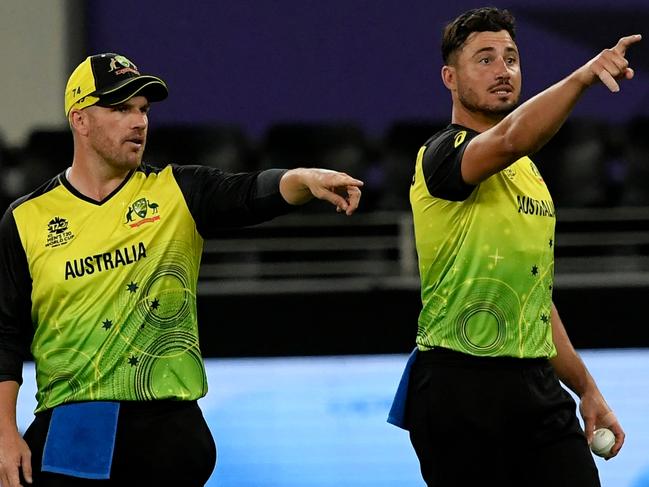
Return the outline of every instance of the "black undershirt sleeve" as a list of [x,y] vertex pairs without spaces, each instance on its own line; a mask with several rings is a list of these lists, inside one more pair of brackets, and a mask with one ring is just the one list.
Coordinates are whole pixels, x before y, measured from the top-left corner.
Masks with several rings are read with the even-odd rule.
[[286,170],[276,169],[246,173],[227,173],[215,168],[204,166],[173,166],[172,170],[184,196],[190,211],[196,222],[199,233],[205,238],[215,235],[220,228],[239,227],[257,224],[289,212],[295,207],[287,203],[279,192],[279,182]]
[[0,381],[13,380],[22,385],[22,367],[25,360],[31,359],[30,346],[34,332],[31,320],[31,299],[32,283],[25,252],[22,245],[14,219],[11,206],[5,213],[0,221]]
[[467,183],[463,180],[461,172],[461,164],[464,151],[470,140],[479,134],[470,130],[451,126],[429,140],[423,156],[422,168],[428,191],[434,197],[452,201],[463,201],[468,198],[476,187]]

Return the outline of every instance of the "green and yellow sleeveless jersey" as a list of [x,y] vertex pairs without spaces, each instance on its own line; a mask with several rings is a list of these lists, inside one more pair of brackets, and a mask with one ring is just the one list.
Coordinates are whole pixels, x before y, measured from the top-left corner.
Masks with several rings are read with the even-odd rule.
[[71,401],[102,400],[143,401],[161,399],[195,400],[207,393],[206,376],[199,346],[196,296],[203,241],[219,228],[255,224],[287,211],[289,207],[279,195],[278,184],[283,172],[275,170],[246,174],[226,174],[212,168],[197,166],[167,166],[162,169],[143,165],[100,204],[79,194],[61,174],[30,195],[12,204],[0,224],[3,246],[0,256],[0,278],[4,280],[0,297],[0,380],[22,380],[21,369],[25,344],[30,343],[37,374],[37,412]]
[[523,358],[550,357],[557,354],[552,340],[551,319],[554,255],[555,210],[548,189],[531,158],[524,157],[476,186],[467,185],[461,178],[461,159],[467,144],[478,133],[457,125],[451,125],[428,140],[418,153],[410,194],[421,282],[422,309],[418,321],[417,345],[420,350],[442,347],[477,356],[507,356]]

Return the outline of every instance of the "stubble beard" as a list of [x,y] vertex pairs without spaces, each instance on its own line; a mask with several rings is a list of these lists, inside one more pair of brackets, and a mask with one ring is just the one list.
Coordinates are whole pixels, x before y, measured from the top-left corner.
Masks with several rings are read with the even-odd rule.
[[142,161],[143,150],[138,152],[130,151],[125,151],[124,147],[117,146],[105,147],[96,148],[97,152],[106,163],[116,169],[127,170],[131,170],[139,167]]
[[146,140],[146,138],[140,151],[133,151],[124,140],[116,140],[103,136],[98,139],[95,144],[95,150],[107,164],[115,168],[129,170],[139,167],[142,161]]
[[488,118],[499,120],[501,120],[518,107],[519,99],[519,95],[514,99],[512,103],[492,104],[481,104],[477,101],[477,97],[474,91],[470,90],[458,90],[458,100],[466,110],[472,113],[481,115]]

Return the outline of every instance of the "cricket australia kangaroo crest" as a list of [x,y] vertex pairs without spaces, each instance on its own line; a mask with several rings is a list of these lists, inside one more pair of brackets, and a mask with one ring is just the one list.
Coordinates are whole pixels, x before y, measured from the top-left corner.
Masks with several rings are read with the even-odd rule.
[[132,203],[129,207],[125,215],[125,219],[124,223],[129,225],[131,228],[135,228],[146,223],[154,222],[160,220],[159,209],[159,204],[145,197],[141,197]]

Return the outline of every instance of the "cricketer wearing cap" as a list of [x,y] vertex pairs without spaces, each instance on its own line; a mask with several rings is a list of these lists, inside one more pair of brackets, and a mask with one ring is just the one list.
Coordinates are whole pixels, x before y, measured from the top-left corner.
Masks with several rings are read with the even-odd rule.
[[[207,393],[207,382],[199,343],[196,300],[198,274],[204,240],[221,228],[255,224],[283,214],[315,197],[331,202],[338,210],[350,216],[358,206],[362,182],[343,173],[321,169],[276,169],[232,175],[210,167],[169,165],[159,168],[142,163],[150,103],[163,100],[169,92],[162,78],[141,73],[134,63],[120,55],[108,53],[87,57],[70,76],[65,93],[65,110],[74,136],[74,157],[70,168],[11,205],[0,222],[0,277],[3,283],[0,296],[0,483],[5,487],[17,487],[20,475],[40,486],[93,485],[100,478],[103,485],[204,485],[215,466],[216,447],[196,401]],[[22,378],[22,363],[30,346],[34,361],[38,388],[36,418],[22,439],[15,426],[16,397]],[[209,326],[233,326],[216,321]]]

